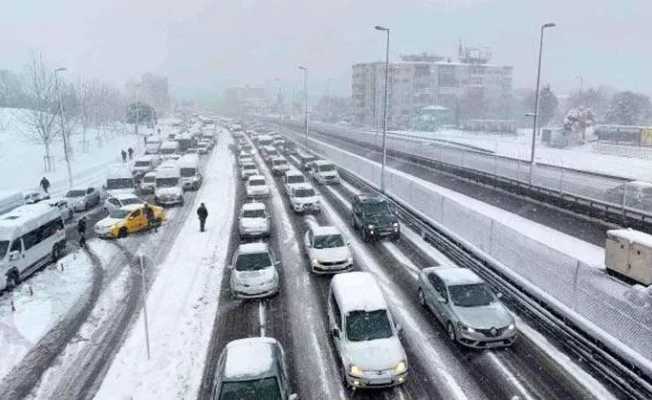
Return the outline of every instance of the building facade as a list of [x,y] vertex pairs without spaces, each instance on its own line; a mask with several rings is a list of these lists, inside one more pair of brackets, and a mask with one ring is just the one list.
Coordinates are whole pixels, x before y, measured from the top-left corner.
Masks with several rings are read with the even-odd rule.
[[[488,52],[475,53],[475,49],[464,49],[460,47],[459,60],[455,62],[439,56],[426,54],[402,56],[401,61],[390,63],[388,85],[388,127],[394,129],[412,128],[420,111],[429,106],[441,106],[452,110],[456,123],[466,119],[491,118],[501,119],[509,118],[512,87],[512,67],[492,65],[488,63],[490,56]],[[369,126],[382,126],[384,93],[385,66],[383,62],[354,64],[352,68],[352,90],[353,118],[356,123]]]

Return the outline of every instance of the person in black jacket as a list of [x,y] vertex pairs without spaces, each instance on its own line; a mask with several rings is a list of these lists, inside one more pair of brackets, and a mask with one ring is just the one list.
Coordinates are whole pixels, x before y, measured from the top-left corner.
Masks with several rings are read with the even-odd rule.
[[47,195],[50,184],[49,180],[45,177],[43,177],[40,182],[40,186]]
[[82,249],[86,246],[86,241],[85,237],[86,231],[86,217],[84,216],[78,220],[77,228],[79,236],[79,245]]
[[207,208],[206,208],[204,203],[201,203],[197,210],[197,214],[199,218],[200,224],[200,231],[203,232],[205,231],[205,224],[208,214]]

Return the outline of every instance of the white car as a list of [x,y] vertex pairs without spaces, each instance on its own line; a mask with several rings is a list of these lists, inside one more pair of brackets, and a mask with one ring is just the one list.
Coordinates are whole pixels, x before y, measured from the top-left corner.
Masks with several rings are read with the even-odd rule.
[[140,182],[140,191],[143,193],[154,193],[154,192],[156,188],[156,172],[151,171],[145,174]]
[[251,176],[260,174],[256,165],[252,163],[243,163],[241,167],[241,179],[244,180]]
[[273,296],[279,292],[279,276],[277,267],[280,263],[276,261],[266,243],[256,243],[240,244],[233,256],[231,265],[229,265],[230,272],[230,290],[233,297],[238,298],[257,298]]
[[239,217],[238,224],[240,239],[242,240],[247,238],[269,237],[271,229],[270,218],[264,203],[259,202],[243,203]]
[[272,174],[276,176],[281,176],[287,171],[291,168],[288,162],[285,158],[281,157],[273,157],[271,160],[271,166]]
[[92,187],[85,189],[71,189],[66,193],[65,198],[73,209],[75,211],[85,211],[93,207],[97,206],[100,202],[100,195],[99,191]]
[[310,163],[310,174],[313,178],[316,181],[320,184],[339,184],[341,181],[336,166],[332,163],[328,161],[324,160],[317,160]]
[[319,197],[312,186],[309,184],[300,184],[291,188],[291,192],[289,194],[289,199],[292,209],[297,213],[313,212],[317,213],[321,213],[321,206]]
[[49,206],[56,207],[61,210],[61,216],[65,223],[73,219],[74,215],[74,211],[66,199],[50,199],[48,202]]
[[353,260],[350,248],[350,244],[344,238],[340,231],[335,226],[319,226],[310,224],[304,236],[304,247],[310,261],[312,272],[317,273],[335,273],[345,271],[351,269],[353,265]]
[[299,171],[295,169],[291,169],[286,171],[284,175],[283,182],[284,188],[286,193],[289,194],[292,188],[298,185],[307,183],[305,176]]
[[247,180],[245,184],[245,191],[247,197],[252,198],[269,197],[271,193],[270,188],[265,179],[264,175],[251,175]]
[[145,202],[135,195],[131,194],[120,194],[106,198],[104,204],[104,209],[109,213],[115,210],[131,204],[142,204]]

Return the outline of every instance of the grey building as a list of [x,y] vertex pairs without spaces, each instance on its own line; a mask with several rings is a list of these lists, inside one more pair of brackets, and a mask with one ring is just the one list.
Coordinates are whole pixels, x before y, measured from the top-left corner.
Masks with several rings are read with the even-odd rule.
[[[490,56],[489,52],[472,49],[465,49],[460,46],[457,62],[435,55],[425,54],[402,56],[400,61],[391,63],[389,67],[388,96],[388,127],[393,128],[412,128],[417,115],[424,107],[437,105],[453,110],[456,122],[467,119],[490,118],[509,118],[512,87],[512,67],[488,64]],[[382,126],[385,64],[380,62],[354,64],[352,68],[352,88],[353,118],[356,123],[369,126]]]

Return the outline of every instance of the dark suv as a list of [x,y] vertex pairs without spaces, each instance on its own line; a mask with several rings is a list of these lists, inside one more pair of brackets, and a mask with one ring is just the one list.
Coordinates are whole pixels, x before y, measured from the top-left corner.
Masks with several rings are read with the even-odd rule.
[[355,230],[360,230],[362,239],[367,242],[371,240],[378,240],[389,236],[393,240],[400,239],[400,227],[398,219],[394,213],[387,199],[379,195],[367,194],[359,194],[354,196],[352,207],[351,221],[352,225]]

